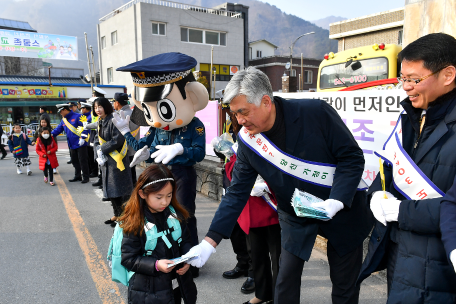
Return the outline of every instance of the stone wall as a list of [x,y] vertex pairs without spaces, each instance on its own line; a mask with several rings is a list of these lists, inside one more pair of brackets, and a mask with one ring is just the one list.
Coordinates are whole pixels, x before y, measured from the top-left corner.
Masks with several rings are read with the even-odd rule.
[[222,197],[223,193],[223,186],[222,165],[220,162],[208,159],[208,156],[203,161],[195,165],[195,169],[197,174],[197,191],[213,199],[220,201]]

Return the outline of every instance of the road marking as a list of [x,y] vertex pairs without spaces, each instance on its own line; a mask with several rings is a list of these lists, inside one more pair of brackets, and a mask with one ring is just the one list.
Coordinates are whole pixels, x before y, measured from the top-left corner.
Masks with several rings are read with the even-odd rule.
[[55,180],[62,198],[66,210],[81,249],[85,257],[91,275],[103,304],[110,304],[112,303],[125,304],[121,296],[118,286],[111,279],[111,273],[98,250],[96,244],[86,226],[79,212],[65,183],[60,175],[56,175]]

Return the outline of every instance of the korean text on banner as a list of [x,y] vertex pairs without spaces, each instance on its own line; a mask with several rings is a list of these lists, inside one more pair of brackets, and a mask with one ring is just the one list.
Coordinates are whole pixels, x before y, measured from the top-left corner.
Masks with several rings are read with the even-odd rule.
[[393,130],[395,125],[402,110],[400,102],[407,97],[405,91],[400,89],[393,90],[363,90],[347,92],[331,92],[319,93],[315,92],[295,93],[275,93],[274,96],[279,96],[285,99],[320,99],[325,101],[335,109],[354,136],[364,153],[365,161],[365,166],[363,176],[364,181],[369,185],[373,182],[379,170],[379,165],[378,158],[373,152],[383,150],[383,145],[386,141]]
[[67,97],[67,87],[57,87],[51,86],[53,87],[43,86],[10,86],[0,85],[0,99],[7,99],[30,98],[38,99],[43,98],[62,98],[62,99]]
[[8,30],[0,29],[0,56],[24,57],[29,58],[53,59],[70,60],[78,60],[78,56],[77,37],[38,33],[12,30]]

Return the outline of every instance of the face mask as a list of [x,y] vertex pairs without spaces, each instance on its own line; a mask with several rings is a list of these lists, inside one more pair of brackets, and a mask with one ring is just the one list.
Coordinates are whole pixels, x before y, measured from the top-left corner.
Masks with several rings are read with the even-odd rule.
[[44,139],[48,139],[50,135],[48,134],[42,134],[42,136]]

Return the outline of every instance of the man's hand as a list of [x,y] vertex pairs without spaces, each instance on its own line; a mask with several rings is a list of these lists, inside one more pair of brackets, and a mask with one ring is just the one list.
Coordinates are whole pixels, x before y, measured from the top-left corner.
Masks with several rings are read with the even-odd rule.
[[130,127],[129,129],[130,116],[125,114],[126,113],[122,110],[119,111],[120,115],[117,113],[115,113],[114,112],[112,121],[113,123],[122,134],[123,135],[124,135],[129,132],[131,132]]
[[253,188],[250,194],[250,196],[254,196],[259,197],[263,196],[266,193],[270,193],[270,191],[266,183],[264,182],[258,182],[260,183],[255,183]]
[[325,210],[329,218],[333,218],[335,214],[344,208],[344,204],[341,202],[337,200],[332,199],[328,199],[322,202],[313,203],[311,206],[315,208],[320,208]]
[[150,156],[153,160],[154,158],[155,163],[160,163],[166,164],[170,161],[176,156],[182,154],[184,150],[182,144],[178,143],[171,145],[158,145],[154,148],[158,149]]
[[168,269],[168,264],[172,264],[173,262],[169,260],[165,259],[160,259],[162,260],[158,260],[157,264],[157,268],[158,268],[160,272],[167,273],[171,272],[174,268],[176,266],[170,267]]
[[450,254],[450,259],[453,265],[455,271],[456,273],[456,249],[454,250],[452,250]]
[[130,162],[130,167],[132,167],[140,163],[141,162],[146,160],[149,159],[150,154],[149,149],[149,148],[147,145],[145,146],[136,152],[131,163]]
[[[381,223],[386,226],[387,222],[382,206],[382,202],[389,199],[395,199],[394,195],[386,191],[377,191],[373,193],[370,204],[370,208],[375,218]],[[384,196],[386,194],[387,198],[386,200]]]
[[83,146],[85,142],[86,141],[82,138],[80,138],[78,144],[79,146]]
[[184,264],[181,268],[176,271],[177,274],[180,275],[184,275],[188,270],[190,268],[190,264],[188,264],[184,263]]
[[183,256],[183,257],[192,256],[198,256],[195,258],[187,263],[195,267],[201,268],[207,261],[211,255],[211,254],[216,252],[214,246],[204,239],[200,244],[195,246],[190,249],[188,253]]

